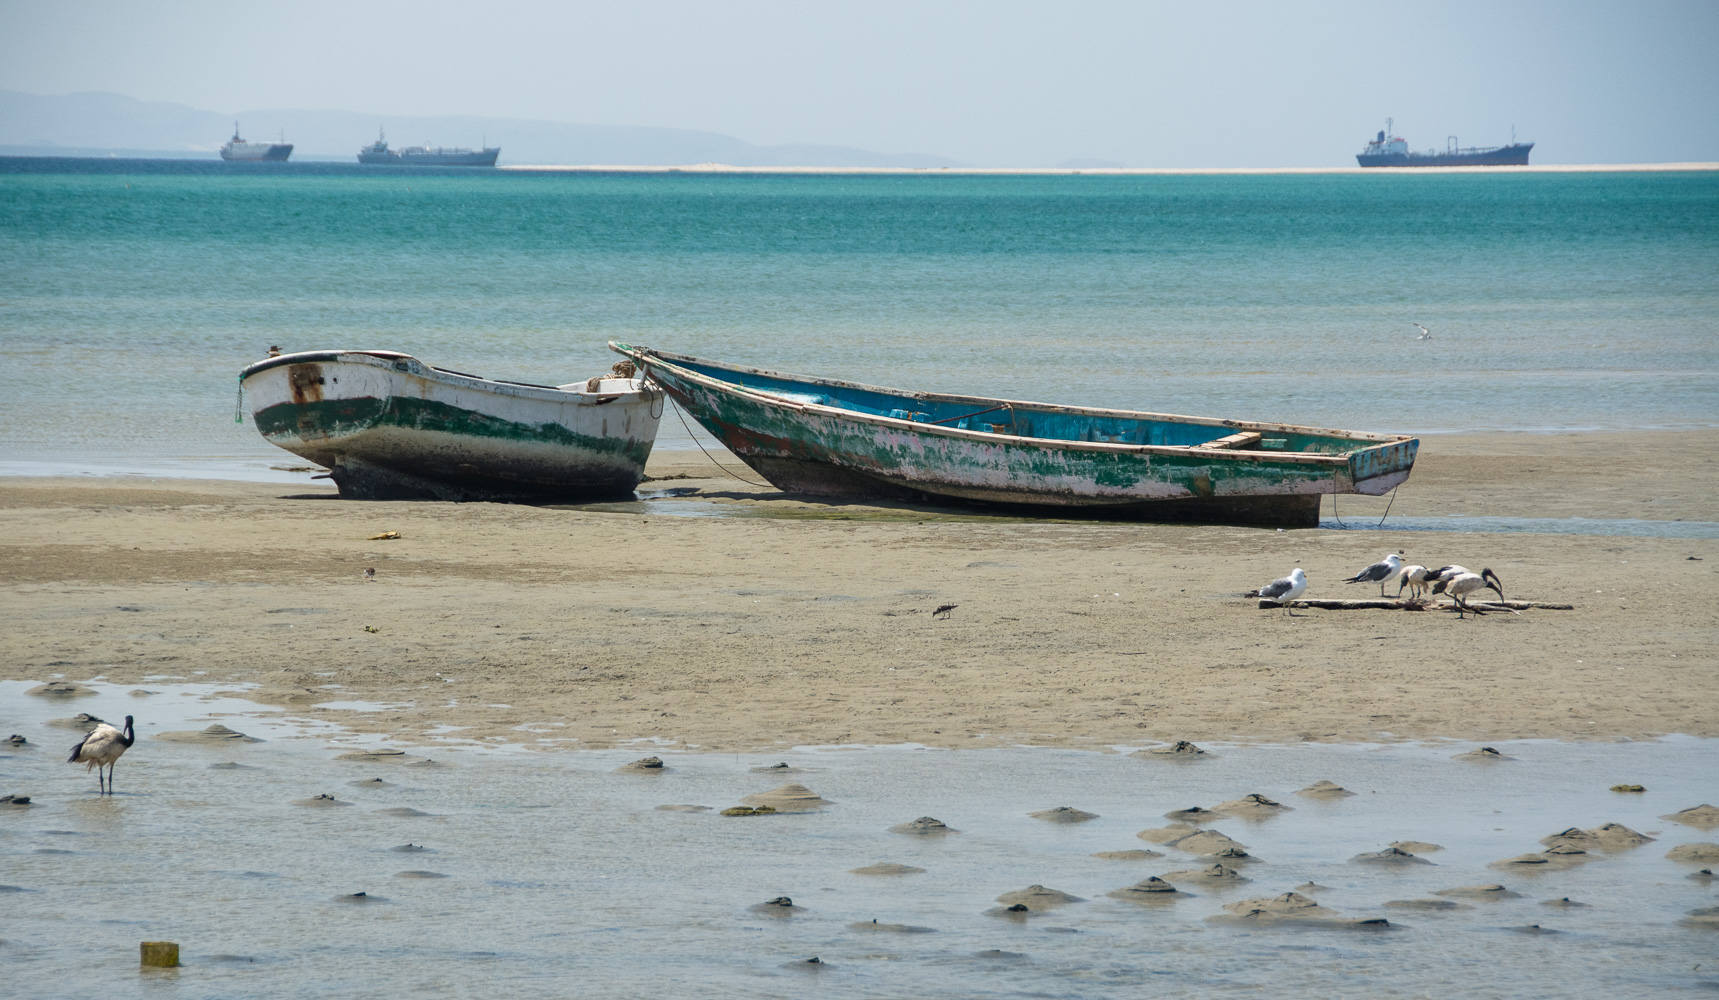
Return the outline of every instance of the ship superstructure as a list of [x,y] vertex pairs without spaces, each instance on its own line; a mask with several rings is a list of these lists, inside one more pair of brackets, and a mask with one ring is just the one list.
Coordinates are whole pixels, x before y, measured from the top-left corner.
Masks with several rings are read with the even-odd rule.
[[390,148],[383,132],[379,131],[379,137],[375,142],[362,148],[357,155],[358,162],[365,164],[432,166],[461,166],[494,167],[499,153],[499,147],[484,148],[409,146],[395,150]]
[[294,148],[293,144],[284,142],[284,135],[281,142],[251,142],[241,138],[239,126],[235,121],[235,130],[231,140],[221,147],[220,154],[223,160],[234,161],[259,162],[263,161],[278,162],[287,161]]
[[1410,151],[1406,140],[1393,134],[1393,121],[1387,118],[1387,128],[1377,134],[1356,158],[1361,167],[1495,166],[1506,165],[1527,165],[1534,142],[1520,143],[1513,140],[1510,144],[1494,147],[1460,147],[1456,136],[1448,137],[1446,150]]

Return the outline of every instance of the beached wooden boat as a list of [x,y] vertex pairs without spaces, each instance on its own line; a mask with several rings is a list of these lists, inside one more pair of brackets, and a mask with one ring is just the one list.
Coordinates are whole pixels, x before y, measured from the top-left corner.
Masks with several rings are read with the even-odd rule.
[[239,380],[257,428],[269,442],[327,468],[344,498],[369,499],[492,500],[538,502],[627,496],[642,478],[664,405],[662,391],[621,374],[555,387],[486,379],[430,366],[409,355],[386,351],[312,351],[278,355],[246,367]]
[[926,500],[940,498],[1056,508],[1093,508],[1109,514],[1156,520],[1198,520],[1316,527],[1322,495],[1340,493],[1385,494],[1409,477],[1419,442],[1413,437],[909,391],[754,369],[613,342],[611,348],[625,355],[745,463],[782,490],[806,494]]

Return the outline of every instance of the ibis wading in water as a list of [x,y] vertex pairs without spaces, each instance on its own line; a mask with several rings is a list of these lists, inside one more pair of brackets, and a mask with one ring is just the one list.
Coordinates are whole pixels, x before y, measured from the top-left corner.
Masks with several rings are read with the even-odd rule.
[[[123,731],[107,723],[99,723],[73,750],[67,762],[86,764],[86,771],[94,767],[98,774],[98,788],[101,793],[112,794],[112,776],[114,764],[134,742],[133,717],[128,715],[124,720]],[[102,767],[107,769],[105,784],[102,777]]]

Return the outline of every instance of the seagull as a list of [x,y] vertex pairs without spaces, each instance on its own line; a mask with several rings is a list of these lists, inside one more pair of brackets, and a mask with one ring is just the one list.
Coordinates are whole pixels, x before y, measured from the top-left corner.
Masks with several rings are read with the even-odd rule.
[[1399,554],[1389,552],[1382,561],[1369,565],[1353,577],[1345,579],[1344,583],[1379,582],[1381,587],[1381,597],[1385,597],[1384,586],[1401,572],[1402,562]]
[[1274,580],[1255,590],[1248,591],[1244,596],[1274,601],[1283,608],[1288,616],[1294,616],[1287,604],[1301,596],[1306,590],[1307,580],[1302,568],[1296,566],[1288,576]]
[[[68,762],[86,764],[86,771],[94,767],[98,773],[98,789],[105,794],[112,794],[112,776],[113,766],[119,758],[134,742],[133,717],[128,715],[124,720],[123,731],[107,723],[100,723],[78,744],[72,749]],[[104,786],[102,782],[101,769],[104,765],[107,769],[107,778]]]
[[1420,565],[1407,565],[1402,567],[1399,577],[1399,599],[1405,587],[1409,589],[1411,599],[1418,599],[1427,586],[1428,568]]
[[1433,338],[1428,328],[1420,324],[1411,321],[1411,325],[1415,326],[1423,332],[1415,339],[1420,340],[1429,340]]
[[1480,574],[1468,573],[1459,574],[1445,583],[1445,590],[1453,599],[1461,617],[1464,610],[1470,611],[1478,616],[1484,613],[1469,606],[1465,599],[1470,594],[1482,589],[1492,589],[1497,592],[1502,602],[1503,598],[1500,579],[1489,569],[1483,569]]

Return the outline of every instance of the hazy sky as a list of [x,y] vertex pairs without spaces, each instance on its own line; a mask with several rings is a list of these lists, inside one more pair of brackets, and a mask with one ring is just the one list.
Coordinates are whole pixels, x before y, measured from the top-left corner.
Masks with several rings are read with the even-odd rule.
[[1343,166],[1389,115],[1415,148],[1508,141],[1512,124],[1544,163],[1719,160],[1719,2],[1416,2],[1412,3],[894,2],[575,2],[571,0],[182,2],[0,0],[0,88],[50,95],[97,89],[224,112],[272,108],[339,109],[387,115],[465,114],[715,130],[757,143],[812,142],[938,154],[985,166],[1046,165],[1072,158],[1107,159],[1133,166]]

